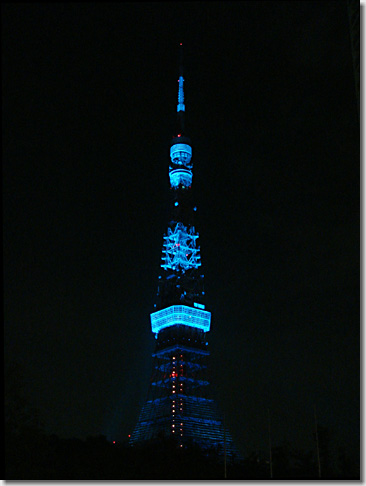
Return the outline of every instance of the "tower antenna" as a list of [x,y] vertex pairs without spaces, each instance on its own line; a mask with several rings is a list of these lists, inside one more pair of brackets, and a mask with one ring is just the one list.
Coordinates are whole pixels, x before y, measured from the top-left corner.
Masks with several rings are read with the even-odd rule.
[[185,111],[184,94],[184,89],[183,85],[184,81],[183,72],[183,45],[184,44],[180,43],[179,50],[179,68],[178,91],[178,102],[177,106],[178,122],[179,129],[182,134],[184,133],[184,115]]

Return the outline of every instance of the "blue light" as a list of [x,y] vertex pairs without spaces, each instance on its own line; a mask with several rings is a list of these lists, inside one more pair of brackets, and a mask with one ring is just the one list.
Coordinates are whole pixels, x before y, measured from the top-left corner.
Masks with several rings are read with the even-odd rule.
[[169,173],[170,183],[172,187],[178,187],[180,183],[184,186],[191,186],[192,182],[192,173],[190,170],[182,169],[175,169],[177,170],[173,170]]
[[178,99],[177,112],[181,111],[185,111],[184,100],[184,93],[183,86],[184,80],[183,76],[180,76],[178,82],[179,82],[178,93]]
[[177,202],[175,202],[175,206],[178,206],[180,204]]
[[205,309],[205,305],[197,303],[192,304],[194,305],[194,307],[202,309]]
[[171,146],[170,151],[170,155],[171,161],[175,164],[179,165],[183,165],[189,168],[193,167],[190,163],[192,156],[192,149],[190,145],[182,143],[178,143]]
[[[181,344],[172,344],[172,345],[166,348],[164,348],[152,354],[152,357],[162,357],[167,355],[171,355],[172,351],[177,352],[181,351],[185,352],[186,351],[190,352],[191,348],[184,346]],[[195,354],[197,354],[205,356],[209,356],[209,352],[210,351],[197,348],[195,350]],[[157,339],[158,335],[159,334],[155,334],[155,339]]]
[[195,211],[197,211],[197,207],[196,206],[192,209]]
[[174,305],[153,313],[150,316],[151,320],[152,332],[156,333],[165,328],[177,325],[183,325],[200,329],[207,333],[210,329],[211,312],[206,311],[182,305]]
[[202,265],[200,264],[199,246],[196,247],[196,240],[200,236],[195,234],[195,229],[193,226],[188,229],[180,222],[176,224],[173,230],[168,226],[167,236],[164,236],[163,251],[162,259],[164,263],[160,266],[165,269],[180,270],[185,271],[192,268],[197,268]]

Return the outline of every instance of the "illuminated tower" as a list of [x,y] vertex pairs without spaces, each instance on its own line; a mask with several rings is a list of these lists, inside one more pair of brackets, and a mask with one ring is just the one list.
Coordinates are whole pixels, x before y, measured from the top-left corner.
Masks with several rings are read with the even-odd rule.
[[229,433],[225,428],[214,401],[210,396],[207,372],[208,345],[206,335],[210,331],[211,313],[205,309],[203,279],[200,269],[201,265],[197,233],[193,222],[196,209],[192,193],[193,164],[191,142],[185,132],[185,110],[182,61],[182,47],[180,47],[177,114],[178,128],[171,142],[169,171],[171,218],[163,239],[162,262],[155,311],[151,315],[151,325],[156,341],[155,350],[153,354],[153,370],[147,400],[142,409],[136,426],[130,438],[130,445],[158,438],[175,438],[177,446],[182,447],[191,442],[198,444],[203,449],[216,448],[222,455],[225,451],[228,456],[237,455]]

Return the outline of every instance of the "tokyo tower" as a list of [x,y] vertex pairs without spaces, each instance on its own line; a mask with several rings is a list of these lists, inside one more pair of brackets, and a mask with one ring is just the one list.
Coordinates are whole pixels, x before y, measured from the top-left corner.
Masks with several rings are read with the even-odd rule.
[[200,249],[198,243],[199,236],[194,225],[195,206],[192,191],[193,167],[191,142],[185,131],[185,111],[183,65],[182,60],[183,48],[180,44],[177,115],[177,129],[171,142],[169,171],[170,191],[170,210],[171,216],[163,242],[161,265],[155,309],[151,316],[151,328],[156,340],[153,356],[153,367],[147,399],[141,410],[138,421],[130,438],[130,445],[167,438],[171,438],[179,448],[194,443],[204,450],[214,450],[220,455],[239,456],[231,437],[219,413],[215,402],[210,395],[210,385],[207,372],[209,355],[207,334],[210,330],[211,314],[204,306],[204,277],[200,270],[201,266]]

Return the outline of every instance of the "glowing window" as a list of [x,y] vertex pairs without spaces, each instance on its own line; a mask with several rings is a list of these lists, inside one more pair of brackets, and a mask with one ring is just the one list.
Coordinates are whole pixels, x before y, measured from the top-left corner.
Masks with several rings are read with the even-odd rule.
[[207,333],[210,329],[211,313],[203,310],[182,305],[174,305],[153,313],[149,316],[151,317],[152,332],[157,333],[162,329],[176,325],[184,325],[200,329]]

